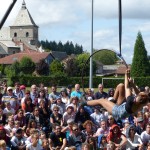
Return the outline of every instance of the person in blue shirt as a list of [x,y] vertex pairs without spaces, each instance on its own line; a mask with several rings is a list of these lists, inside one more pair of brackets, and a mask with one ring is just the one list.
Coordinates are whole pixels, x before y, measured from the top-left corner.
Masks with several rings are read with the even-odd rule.
[[71,97],[79,97],[77,98],[81,99],[83,94],[80,90],[80,85],[79,84],[75,84],[75,90],[71,93]]

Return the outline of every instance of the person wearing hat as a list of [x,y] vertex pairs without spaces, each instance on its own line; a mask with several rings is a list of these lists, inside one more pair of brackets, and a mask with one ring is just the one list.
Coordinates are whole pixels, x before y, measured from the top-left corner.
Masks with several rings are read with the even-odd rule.
[[3,106],[5,103],[6,102],[10,102],[11,106],[14,110],[17,110],[18,109],[20,104],[17,96],[15,94],[14,96],[13,89],[13,88],[9,86],[7,89],[7,93],[3,95],[2,100]]
[[141,117],[139,117],[135,120],[137,121],[136,130],[137,134],[141,135],[141,134],[144,130],[144,125],[143,118]]
[[66,111],[63,115],[63,125],[66,126],[67,125],[67,121],[70,119],[74,120],[75,119],[74,106],[71,104],[70,104],[66,107]]

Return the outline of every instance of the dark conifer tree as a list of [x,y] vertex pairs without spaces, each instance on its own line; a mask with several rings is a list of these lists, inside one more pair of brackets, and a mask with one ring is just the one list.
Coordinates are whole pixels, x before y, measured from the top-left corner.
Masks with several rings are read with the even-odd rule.
[[147,50],[146,50],[144,42],[142,36],[141,32],[138,32],[137,38],[136,41],[134,48],[134,53],[132,62],[131,71],[131,75],[134,77],[143,77],[148,76],[150,71],[149,70],[150,67],[147,54]]

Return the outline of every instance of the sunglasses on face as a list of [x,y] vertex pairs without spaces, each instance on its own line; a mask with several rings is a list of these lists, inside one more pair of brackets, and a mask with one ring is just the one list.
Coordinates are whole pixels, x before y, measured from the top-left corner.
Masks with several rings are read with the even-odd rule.
[[60,110],[53,110],[57,112]]

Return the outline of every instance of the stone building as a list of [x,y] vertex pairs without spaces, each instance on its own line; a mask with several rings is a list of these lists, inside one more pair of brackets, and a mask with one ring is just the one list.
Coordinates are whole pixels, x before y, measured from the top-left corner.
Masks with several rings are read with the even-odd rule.
[[35,23],[26,6],[26,4],[24,0],[23,1],[23,2],[20,10],[14,22],[11,26],[7,27],[3,27],[0,31],[0,58],[23,51],[35,50],[36,51],[42,51],[38,44],[38,27]]

